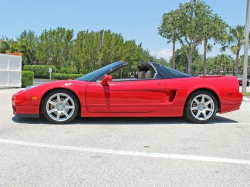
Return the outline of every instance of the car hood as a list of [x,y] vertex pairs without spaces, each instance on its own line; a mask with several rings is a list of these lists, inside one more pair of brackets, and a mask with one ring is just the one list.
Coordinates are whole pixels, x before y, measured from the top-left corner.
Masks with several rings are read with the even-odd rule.
[[80,95],[84,95],[86,87],[90,82],[85,81],[73,80],[60,80],[58,81],[54,81],[37,85],[38,86],[34,85],[33,87],[27,88],[23,91],[27,91],[30,96],[30,97],[35,96],[36,96],[41,99],[45,93],[46,93],[51,90],[56,89],[67,89],[73,91],[75,94]]
[[86,85],[91,82],[85,81],[75,80],[69,79],[67,80],[60,80],[48,82],[39,84],[37,85],[42,86],[51,87],[51,86],[55,87],[53,86],[59,87],[57,86],[62,87],[66,87],[70,85],[76,85],[80,84],[82,85]]

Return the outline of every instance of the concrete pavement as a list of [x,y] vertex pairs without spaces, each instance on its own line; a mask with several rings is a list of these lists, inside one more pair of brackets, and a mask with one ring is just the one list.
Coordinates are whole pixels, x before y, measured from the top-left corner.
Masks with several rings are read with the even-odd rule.
[[[161,158],[146,156],[139,156],[137,152],[154,154],[158,153],[166,155],[173,154],[177,157],[181,155],[214,158],[250,161],[250,102],[243,102],[240,110],[224,114],[219,114],[210,124],[192,124],[181,118],[77,118],[72,124],[64,125],[52,125],[45,118],[35,119],[18,118],[13,116],[10,99],[13,94],[20,89],[6,89],[0,91],[0,102],[2,107],[0,112],[0,186],[250,186],[250,165],[244,164],[229,163],[201,160]],[[118,155],[115,151],[123,151],[130,154],[124,155]],[[104,153],[106,149],[114,151],[113,153]],[[60,146],[66,146],[68,149],[60,149]],[[49,145],[48,147],[38,146],[44,144]],[[86,147],[93,151],[86,151]],[[3,139],[10,143],[4,143]]]

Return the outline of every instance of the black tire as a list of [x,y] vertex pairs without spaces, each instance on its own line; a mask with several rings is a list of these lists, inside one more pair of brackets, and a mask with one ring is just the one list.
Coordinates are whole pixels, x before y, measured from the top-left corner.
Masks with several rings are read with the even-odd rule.
[[[45,96],[42,107],[45,118],[49,121],[56,124],[65,124],[69,123],[74,120],[78,113],[79,109],[79,105],[77,97],[70,91],[63,89],[58,89],[51,91]],[[52,100],[50,99],[57,98],[58,93],[60,99],[59,103],[57,99]],[[54,103],[57,105],[50,104],[49,101]],[[53,110],[55,110],[55,112],[49,112]],[[67,97],[68,101],[65,101]],[[64,104],[64,101],[68,103]],[[72,108],[67,108],[67,107],[71,107]],[[59,117],[59,118],[56,117],[60,116]],[[67,112],[67,117],[66,115]]]
[[[215,116],[217,112],[218,108],[218,104],[217,100],[213,94],[207,91],[198,91],[193,93],[192,93],[187,100],[185,106],[184,113],[184,117],[190,121],[196,123],[207,123],[212,120]],[[201,97],[202,100],[204,94],[204,102],[200,102],[202,101],[198,99]],[[200,101],[197,104],[195,100],[194,101],[195,97],[197,101]],[[205,104],[208,103],[211,102],[210,104]],[[192,109],[191,111],[191,107],[192,105]],[[196,107],[197,109],[197,110],[195,109]]]

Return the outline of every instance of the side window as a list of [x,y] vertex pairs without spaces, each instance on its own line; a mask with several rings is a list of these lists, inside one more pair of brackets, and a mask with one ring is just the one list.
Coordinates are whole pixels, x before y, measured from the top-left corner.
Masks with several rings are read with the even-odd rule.
[[130,67],[127,66],[120,68],[116,70],[109,74],[111,75],[113,79],[129,79],[133,78],[133,74],[129,68]]
[[[120,67],[118,69],[112,70],[113,69],[109,70],[112,72],[108,73],[107,74],[112,76],[113,80],[111,81],[122,81],[133,78],[133,76],[132,76],[128,67],[129,66],[124,66]],[[105,75],[102,76],[96,81],[99,82],[103,79]]]
[[[113,82],[124,81],[133,81],[147,79],[159,79],[159,77],[156,73],[154,69],[151,65],[141,66],[138,65],[138,67],[134,69],[128,66],[124,66],[109,73],[109,75],[111,75],[113,79],[112,80]],[[97,81],[101,81],[102,77]],[[160,79],[162,78],[161,76]]]

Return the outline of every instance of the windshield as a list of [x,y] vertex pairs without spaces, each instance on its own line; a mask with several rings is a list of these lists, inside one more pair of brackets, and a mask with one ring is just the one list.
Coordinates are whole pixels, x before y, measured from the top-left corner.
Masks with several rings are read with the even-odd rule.
[[83,76],[75,80],[88,81],[96,81],[97,79],[105,74],[109,73],[111,71],[115,68],[116,68],[121,65],[125,63],[123,62],[117,62],[110,64],[94,71]]

